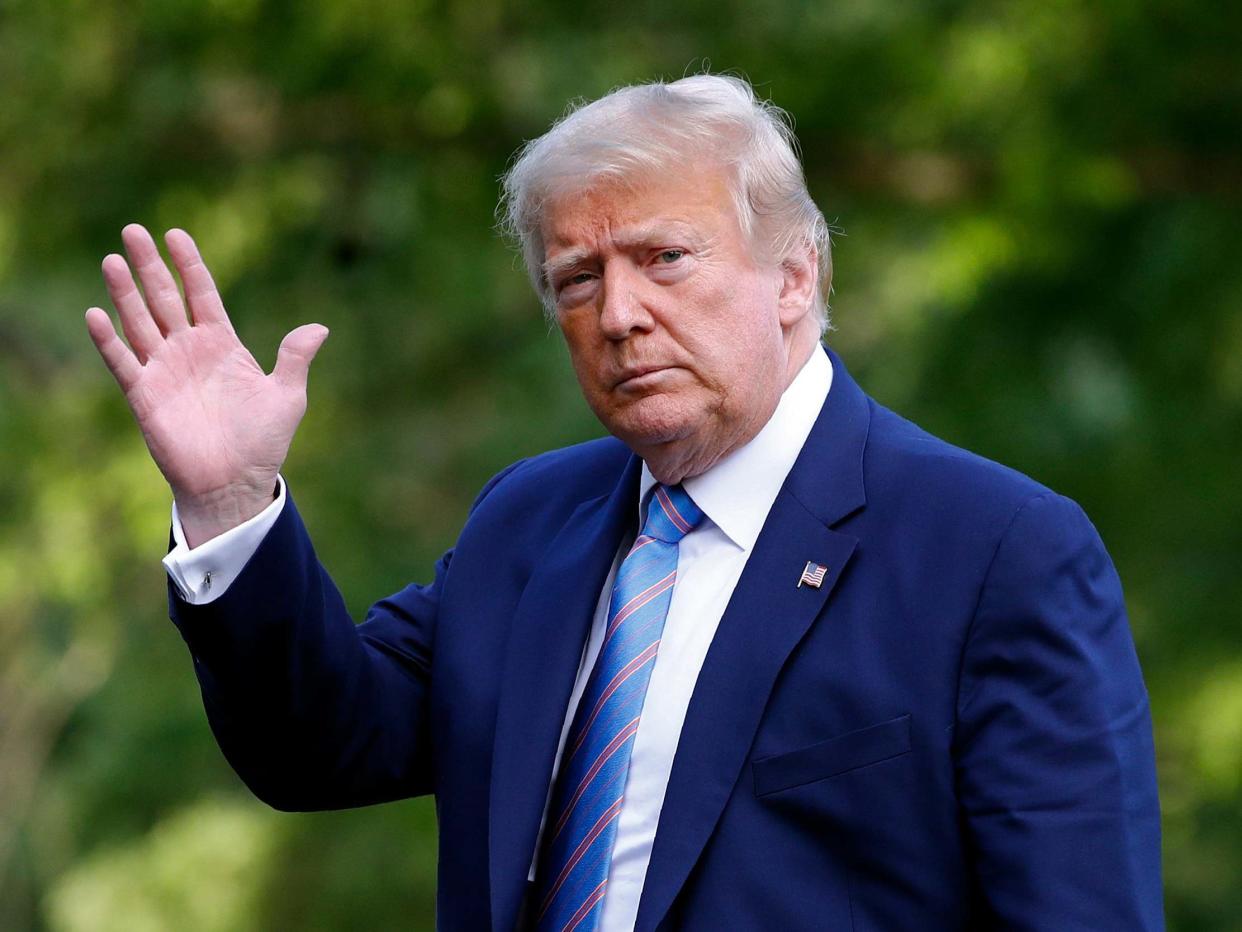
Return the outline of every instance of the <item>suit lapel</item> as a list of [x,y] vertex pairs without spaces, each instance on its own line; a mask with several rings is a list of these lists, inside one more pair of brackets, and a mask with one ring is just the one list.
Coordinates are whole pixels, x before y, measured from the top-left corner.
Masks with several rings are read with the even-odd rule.
[[[718,628],[698,678],[678,744],[639,907],[635,930],[655,930],[664,918],[714,830],[744,764],[773,685],[788,656],[824,608],[857,544],[857,539],[830,527],[866,504],[861,464],[870,418],[868,401],[832,352],[833,384],[824,406],[765,523]],[[820,589],[797,585],[800,575],[808,560],[828,567]]]
[[489,861],[492,929],[511,931],[516,923],[550,781],[557,744],[597,601],[622,537],[635,518],[640,460],[632,456],[612,494],[585,502],[571,516],[532,575],[516,610],[507,647],[494,740],[489,819]]

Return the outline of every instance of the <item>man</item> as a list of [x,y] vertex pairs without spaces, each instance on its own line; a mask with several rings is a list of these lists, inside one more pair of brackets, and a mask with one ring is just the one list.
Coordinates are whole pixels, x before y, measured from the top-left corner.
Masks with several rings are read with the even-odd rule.
[[171,613],[191,650],[212,726],[228,759],[259,797],[286,810],[349,806],[435,792],[440,823],[438,924],[445,929],[1160,929],[1159,818],[1148,707],[1114,570],[1093,528],[1077,506],[1023,476],[942,443],[868,399],[821,344],[829,269],[825,223],[807,194],[787,125],[740,80],[702,76],[621,90],[572,114],[526,148],[506,178],[505,204],[537,291],[563,333],[585,398],[613,436],[511,465],[482,490],[455,548],[438,563],[434,581],[379,601],[355,629],[277,475],[305,406],[306,371],[327,330],[310,324],[285,337],[274,372],[266,377],[237,340],[194,243],[175,229],[165,238],[184,285],[191,321],[148,233],[132,226],[122,234],[145,301],[122,257],[108,256],[103,271],[131,350],[99,308],[86,321],[174,492]]

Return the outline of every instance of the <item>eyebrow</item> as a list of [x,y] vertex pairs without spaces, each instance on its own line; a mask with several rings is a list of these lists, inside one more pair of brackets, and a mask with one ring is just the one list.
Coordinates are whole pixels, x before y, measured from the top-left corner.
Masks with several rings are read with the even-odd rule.
[[542,272],[545,282],[551,284],[555,281],[556,277],[590,258],[593,252],[583,249],[575,249],[561,255],[554,259],[545,261],[542,265]]
[[[655,221],[632,227],[613,237],[613,241],[624,251],[639,246],[652,243],[671,236],[690,239],[696,245],[700,244],[702,239],[690,225],[680,221]],[[570,250],[543,263],[541,268],[545,281],[551,284],[557,276],[587,261],[596,255],[594,250],[579,248]]]

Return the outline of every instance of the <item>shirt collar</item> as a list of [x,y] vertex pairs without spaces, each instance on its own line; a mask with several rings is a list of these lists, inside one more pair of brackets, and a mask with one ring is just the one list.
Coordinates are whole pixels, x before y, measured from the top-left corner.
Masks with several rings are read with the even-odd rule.
[[[818,347],[784,392],[770,419],[755,437],[699,475],[685,480],[682,486],[710,520],[717,525],[734,544],[746,551],[752,549],[779,491],[798,456],[817,418],[831,388],[833,369],[827,353]],[[657,481],[643,462],[639,491],[640,524],[642,504]]]

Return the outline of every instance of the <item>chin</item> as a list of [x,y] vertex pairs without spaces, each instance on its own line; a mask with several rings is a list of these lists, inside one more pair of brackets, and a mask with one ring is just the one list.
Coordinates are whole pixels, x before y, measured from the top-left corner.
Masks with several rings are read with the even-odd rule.
[[597,415],[611,433],[635,450],[650,449],[682,440],[698,432],[704,419],[701,411],[688,411],[685,404],[666,395],[653,395],[626,404],[609,412],[597,411]]

